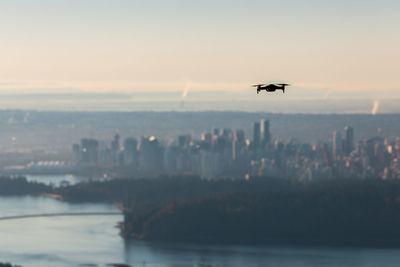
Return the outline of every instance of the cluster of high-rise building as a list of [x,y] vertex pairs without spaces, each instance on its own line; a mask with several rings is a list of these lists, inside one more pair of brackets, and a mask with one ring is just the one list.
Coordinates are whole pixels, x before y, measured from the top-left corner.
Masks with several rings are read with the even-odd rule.
[[304,143],[294,139],[283,142],[271,136],[269,119],[254,123],[252,139],[247,139],[243,130],[220,129],[215,128],[208,132],[201,133],[201,139],[193,139],[191,135],[179,135],[177,139],[166,143],[153,136],[141,138],[140,143],[133,137],[128,138],[121,142],[119,134],[115,135],[111,142],[100,142],[94,139],[82,139],[80,144],[73,144],[73,156],[75,164],[80,167],[123,168],[137,174],[195,174],[208,179],[224,177],[233,177],[237,178],[255,176],[297,177],[302,180],[342,177],[346,178],[355,177],[359,178],[374,177],[380,177],[384,179],[395,179],[400,178],[400,138],[392,141],[377,137],[355,143],[353,127],[346,126],[343,130],[333,132],[332,142]]

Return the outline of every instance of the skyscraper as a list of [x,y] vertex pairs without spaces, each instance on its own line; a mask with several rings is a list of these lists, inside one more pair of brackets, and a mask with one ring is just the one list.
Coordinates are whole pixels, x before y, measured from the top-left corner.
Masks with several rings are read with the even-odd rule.
[[191,141],[191,135],[182,135],[178,136],[178,141],[179,147],[184,148],[188,148]]
[[113,152],[118,152],[120,149],[120,135],[118,134],[117,133],[114,137],[113,141],[111,143],[111,148]]
[[111,143],[112,159],[114,164],[117,164],[119,160],[120,142],[120,135],[118,134],[117,133],[114,137],[113,141]]
[[332,146],[333,158],[336,159],[342,154],[342,139],[341,135],[339,131],[334,131],[333,134],[333,144]]
[[344,129],[346,138],[345,141],[345,148],[344,146],[345,151],[344,151],[346,155],[349,155],[354,149],[354,131],[352,127],[348,126],[347,125]]
[[145,171],[149,171],[156,172],[162,170],[163,166],[163,158],[164,160],[163,152],[163,148],[160,144],[157,138],[153,136],[149,137],[143,137],[140,144],[139,158],[140,168]]
[[82,162],[86,164],[97,164],[98,160],[98,147],[99,145],[97,140],[93,139],[89,139],[83,138],[85,139],[81,139],[81,147],[82,151],[81,158]]
[[260,124],[259,122],[255,122],[254,124],[253,131],[253,149],[255,150],[259,148],[260,146],[260,140],[261,134],[260,129]]
[[124,140],[124,145],[125,163],[128,165],[138,167],[139,155],[138,148],[137,150],[138,143],[136,139],[134,138],[128,138]]
[[213,128],[212,130],[212,134],[215,135],[220,135],[220,129],[218,128]]
[[271,140],[270,127],[269,120],[265,119],[264,119],[262,120],[261,121],[261,135],[263,139],[262,142],[262,146],[264,147],[269,144],[270,144]]
[[240,154],[242,154],[246,147],[246,145],[245,134],[243,130],[236,130],[234,133],[232,144],[232,159],[237,159]]
[[73,152],[73,160],[74,164],[76,164],[80,162],[81,158],[81,149],[79,144],[73,144],[72,148]]

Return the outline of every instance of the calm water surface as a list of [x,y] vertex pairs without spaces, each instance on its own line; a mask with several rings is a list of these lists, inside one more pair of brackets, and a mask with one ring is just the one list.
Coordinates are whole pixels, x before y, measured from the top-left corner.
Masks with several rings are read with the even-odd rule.
[[[7,261],[25,266],[83,266],[87,264],[94,264],[98,266],[105,266],[111,263],[125,263],[135,267],[139,266],[154,267],[152,266],[171,267],[208,266],[336,266],[399,266],[400,258],[400,249],[364,249],[274,246],[198,246],[186,244],[152,244],[139,241],[125,242],[119,235],[119,230],[116,226],[123,219],[121,215],[116,216],[68,217],[50,217],[13,220],[0,220],[0,261]],[[52,199],[40,197],[0,197],[0,217],[6,216],[27,214],[59,212],[108,212],[117,210],[116,206],[101,204],[69,204]]]

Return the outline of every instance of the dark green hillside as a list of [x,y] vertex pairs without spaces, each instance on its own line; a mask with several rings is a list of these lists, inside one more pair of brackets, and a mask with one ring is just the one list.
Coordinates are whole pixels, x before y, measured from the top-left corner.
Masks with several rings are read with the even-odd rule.
[[158,241],[176,241],[246,243],[280,243],[341,245],[400,246],[400,185],[399,181],[360,180],[346,181],[342,180],[332,181],[316,182],[301,186],[295,191],[284,191],[249,193],[237,193],[195,201],[170,204],[143,217],[138,216],[134,212],[126,214],[125,229],[125,236]]

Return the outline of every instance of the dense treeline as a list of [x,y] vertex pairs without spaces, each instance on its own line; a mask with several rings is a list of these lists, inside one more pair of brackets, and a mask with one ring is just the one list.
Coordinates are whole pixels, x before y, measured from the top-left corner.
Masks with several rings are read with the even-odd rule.
[[249,180],[202,180],[197,177],[162,177],[155,179],[131,179],[84,183],[71,186],[55,188],[39,183],[29,182],[23,177],[0,177],[0,195],[38,195],[44,193],[60,194],[65,201],[82,202],[118,202],[123,204],[125,217],[121,233],[127,238],[139,238],[149,240],[224,242],[258,242],[263,243],[272,242],[339,244],[351,245],[392,246],[400,246],[400,181],[396,180],[364,179],[334,179],[299,183],[297,180],[272,178],[253,178]]
[[203,180],[196,176],[166,176],[152,179],[123,179],[98,182],[84,183],[66,187],[56,188],[56,192],[63,196],[65,200],[72,201],[112,201],[123,202],[128,209],[130,205],[167,205],[174,202],[181,201],[191,201],[216,196],[227,193],[242,192],[253,192],[284,191],[293,190],[299,183],[284,179],[272,178],[256,178],[248,181],[244,180],[234,180],[230,179],[222,180]]
[[200,200],[172,203],[161,209],[155,210],[148,214],[141,216],[133,211],[126,214],[124,233],[126,237],[142,238],[147,240],[225,242],[295,243],[383,246],[400,246],[400,181],[395,181],[372,180],[329,180],[292,185],[286,190],[264,190],[266,187],[253,192],[239,192],[222,195],[218,197],[211,197]]
[[4,176],[0,178],[0,195],[6,196],[19,195],[39,195],[46,192],[52,192],[53,188],[42,183],[30,182],[24,177],[16,177]]
[[188,201],[210,197],[226,193],[241,192],[245,192],[290,190],[296,182],[292,182],[288,180],[274,178],[264,179],[256,178],[249,181],[241,180],[230,180],[232,179],[209,181],[211,180],[203,180],[196,176],[164,176],[166,177],[135,179],[120,179],[104,181],[97,181],[61,187],[54,187],[40,183],[27,181],[25,177],[0,177],[0,195],[35,195],[45,193],[60,194],[64,200],[71,202],[123,202],[127,205],[142,205],[146,204],[157,205],[164,205],[178,201]]

